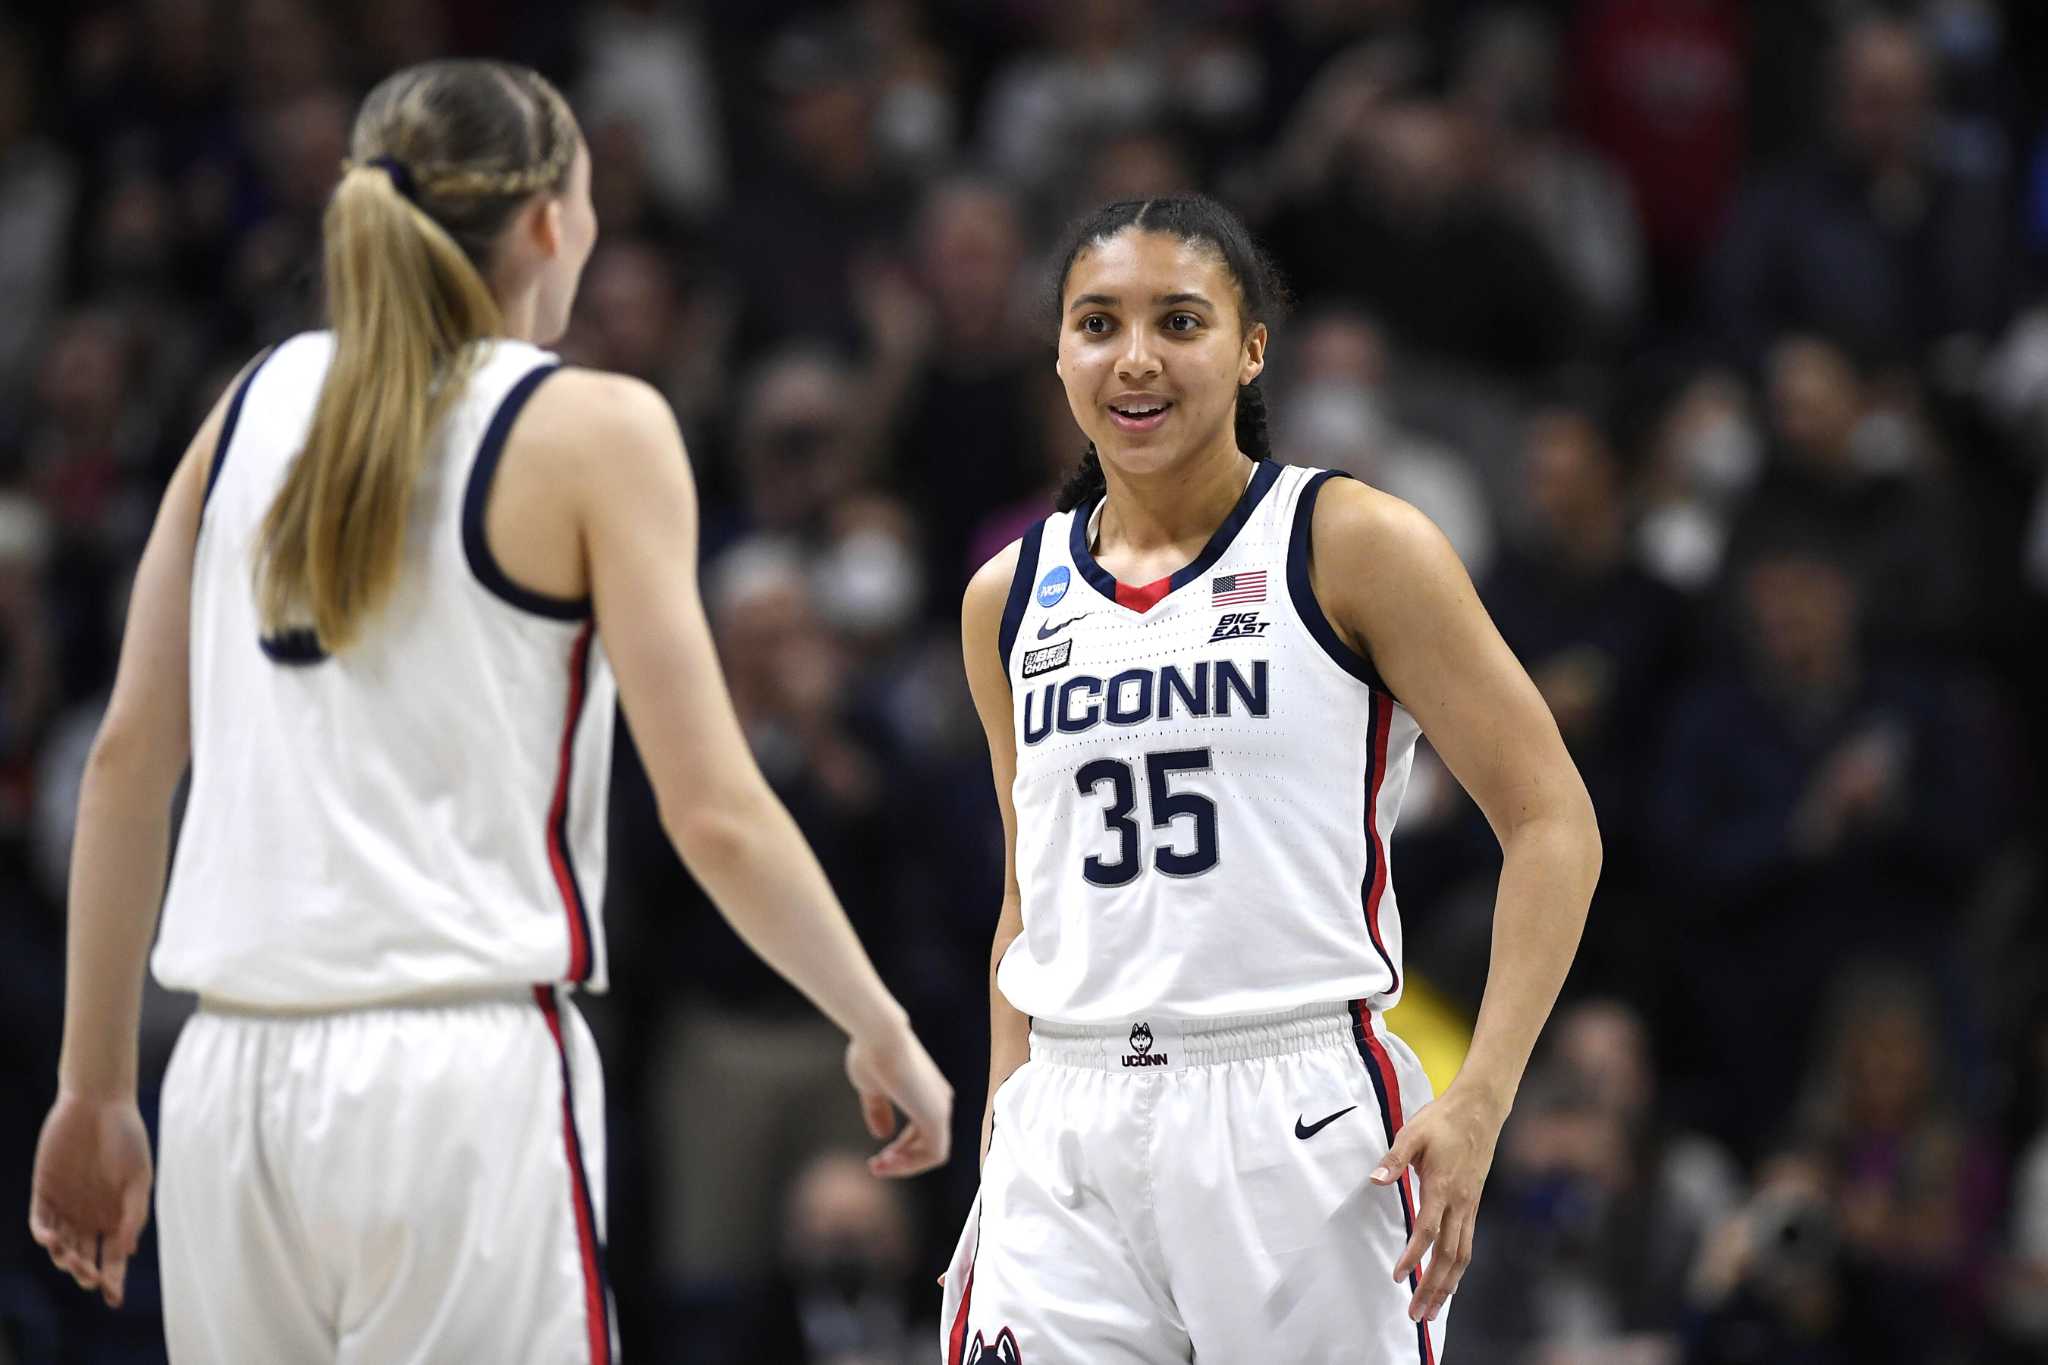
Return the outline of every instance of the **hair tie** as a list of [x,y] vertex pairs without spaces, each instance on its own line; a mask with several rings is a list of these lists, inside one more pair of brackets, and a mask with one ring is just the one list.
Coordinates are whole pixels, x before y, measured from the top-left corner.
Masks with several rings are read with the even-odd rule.
[[417,205],[419,201],[417,184],[411,171],[403,162],[389,155],[379,155],[368,160],[365,165],[380,169],[385,172],[398,192],[407,200]]

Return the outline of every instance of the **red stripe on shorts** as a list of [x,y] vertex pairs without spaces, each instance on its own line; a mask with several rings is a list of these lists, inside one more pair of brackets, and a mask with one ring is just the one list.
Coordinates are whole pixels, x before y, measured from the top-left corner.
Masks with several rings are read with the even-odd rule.
[[536,985],[533,990],[561,1058],[563,1077],[562,1103],[565,1149],[570,1172],[571,1195],[583,1274],[587,1332],[591,1365],[611,1365],[609,1308],[593,1210],[575,1122],[570,1085],[569,1063],[553,987]]

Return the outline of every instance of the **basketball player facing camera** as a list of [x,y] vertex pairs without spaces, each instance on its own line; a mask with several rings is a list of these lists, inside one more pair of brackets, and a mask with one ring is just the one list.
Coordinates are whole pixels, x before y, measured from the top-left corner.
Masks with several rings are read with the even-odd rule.
[[[1352,480],[1272,461],[1258,382],[1281,295],[1271,268],[1237,219],[1210,199],[1181,196],[1109,206],[1076,228],[1058,270],[1058,368],[1089,452],[1050,515],[976,574],[962,609],[966,670],[987,738],[1011,857],[990,966],[992,1048],[980,1194],[947,1277],[942,1342],[948,1362],[1423,1362],[1440,1358],[1447,1302],[1470,1258],[1480,1193],[1517,1086],[1576,949],[1601,856],[1586,790],[1537,691],[1497,634],[1448,542],[1411,507]],[[1489,979],[1468,1058],[1441,1098],[1381,1016],[1402,991],[1401,935],[1386,848],[1421,733],[1480,805],[1504,848]]]

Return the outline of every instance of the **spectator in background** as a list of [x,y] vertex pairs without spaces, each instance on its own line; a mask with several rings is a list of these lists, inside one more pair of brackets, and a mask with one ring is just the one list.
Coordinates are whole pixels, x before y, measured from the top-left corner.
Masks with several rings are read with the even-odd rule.
[[1854,1320],[1829,1202],[1826,1166],[1802,1151],[1790,1150],[1773,1155],[1760,1169],[1751,1199],[1716,1228],[1694,1269],[1689,1288],[1692,1314],[1684,1365],[1874,1365],[1894,1358],[1864,1353],[1872,1344]]
[[1740,177],[1745,129],[1745,6],[1738,0],[1591,0],[1581,5],[1570,45],[1571,101],[1575,125],[1626,177],[1642,219],[1650,264],[1655,313],[1669,326],[1689,318],[1694,270],[1713,249]]
[[1475,130],[1482,173],[1541,235],[1545,245],[1570,277],[1600,338],[1611,343],[1627,336],[1645,299],[1645,247],[1630,187],[1611,164],[1559,123],[1562,77],[1557,35],[1538,12],[1527,5],[1501,5],[1482,12],[1472,27],[1453,78],[1453,100]]
[[990,512],[1031,492],[1042,483],[1031,421],[1032,377],[1051,368],[1042,343],[1029,325],[1024,226],[1014,197],[993,183],[963,179],[943,182],[927,193],[911,230],[908,276],[879,287],[894,292],[874,298],[873,307],[912,315],[880,323],[873,331],[905,337],[893,433],[888,443],[886,478],[910,497],[925,544],[925,575],[939,609],[949,612],[972,570],[966,553],[973,529]]
[[72,163],[44,138],[38,126],[34,54],[22,31],[0,24],[0,295],[9,305],[0,315],[0,433],[11,429],[35,369],[36,355],[59,299],[70,249],[71,222],[79,197],[78,175]]
[[[793,990],[759,964],[710,909],[671,857],[650,873],[646,849],[623,850],[644,902],[651,894],[666,902],[657,920],[639,926],[648,948],[669,965],[664,1013],[649,1044],[650,1160],[662,1207],[654,1237],[662,1278],[698,1316],[694,1328],[716,1334],[745,1294],[759,1287],[773,1266],[777,1207],[790,1178],[815,1154],[832,1146],[859,1147],[864,1139],[858,1115],[816,1103],[825,1086],[842,1084],[844,1041]],[[851,659],[817,614],[804,558],[771,541],[755,540],[726,551],[707,574],[707,603],[737,714],[763,772],[800,827],[878,963],[900,962],[902,950],[886,895],[893,840],[889,829],[890,766],[849,713]],[[718,1125],[702,1121],[706,1102],[718,1106]]]
[[[1667,913],[1683,917],[1687,930],[1664,938],[1662,1019],[1698,1053],[1671,1059],[1724,1099],[1696,1117],[1739,1147],[1755,1152],[1793,1099],[1790,1067],[1753,1061],[1807,1052],[1816,985],[1847,942],[1935,965],[1955,949],[1954,941],[1930,934],[1930,926],[1966,906],[1978,857],[1999,837],[2001,814],[1985,745],[1958,706],[1948,679],[1877,662],[1858,640],[1863,606],[1853,575],[1823,551],[1780,545],[1752,559],[1737,581],[1742,624],[1735,665],[1687,689],[1677,704],[1649,795],[1651,829],[1664,864],[1684,874],[1665,883]],[[1715,1020],[1707,1038],[1695,1021]]]
[[1763,440],[1752,418],[1749,394],[1739,378],[1724,371],[1706,369],[1639,386],[1631,401],[1636,414],[1623,443],[1635,446],[1646,468],[1639,491],[1643,503],[1636,537],[1643,563],[1656,578],[1685,593],[1702,592],[1720,579],[1734,515],[1763,470]]
[[1526,428],[1520,535],[1492,574],[1481,579],[1486,603],[1507,642],[1541,690],[1600,813],[1606,857],[1598,903],[1606,911],[1590,917],[1580,973],[1606,991],[1645,992],[1650,984],[1639,977],[1659,926],[1629,909],[1653,867],[1643,815],[1648,795],[1649,760],[1637,738],[1649,732],[1684,659],[1687,605],[1680,595],[1642,569],[1633,551],[1629,475],[1600,423],[1584,408],[1559,405],[1533,413]]
[[1740,1194],[1739,1173],[1727,1155],[1710,1140],[1671,1128],[1657,1108],[1655,1073],[1644,1023],[1629,1007],[1613,1001],[1587,1001],[1558,1015],[1527,1093],[1503,1141],[1502,1184],[1489,1201],[1490,1233],[1461,1289],[1463,1349],[1477,1359],[1522,1365],[1676,1365],[1686,1279],[1705,1238]]
[[[626,129],[642,152],[645,176],[653,203],[668,217],[690,223],[706,222],[721,206],[725,192],[724,140],[712,59],[696,26],[659,0],[609,0],[589,8],[582,21],[583,70],[575,102],[587,129]],[[631,224],[604,220],[615,229]]]
[[1968,1216],[1966,1127],[1953,1106],[1955,1068],[1940,1047],[1941,1025],[1927,984],[1917,972],[1859,964],[1836,977],[1826,1032],[1807,1079],[1801,1117],[1802,1145],[1824,1163],[1832,1196],[1832,1214],[1852,1291],[1850,1316],[1870,1341],[1857,1359],[1913,1365],[1936,1358],[1958,1304],[1959,1278],[1977,1233]]
[[769,145],[738,164],[734,204],[725,221],[719,258],[730,268],[745,309],[739,343],[745,359],[773,344],[823,343],[852,353],[865,339],[856,301],[857,269],[887,255],[903,226],[912,194],[884,163],[875,128],[880,94],[872,45],[860,29],[841,16],[795,20],[771,40],[760,71],[766,94]]
[[694,439],[723,403],[729,378],[725,365],[733,320],[729,300],[712,284],[687,274],[682,258],[646,239],[614,234],[598,246],[586,271],[579,296],[579,313],[560,349],[574,362],[617,370],[649,382],[670,402],[687,437]]
[[1587,304],[1533,226],[1478,174],[1469,124],[1442,102],[1406,96],[1379,104],[1311,110],[1317,116],[1363,120],[1340,134],[1327,178],[1281,204],[1265,235],[1292,286],[1360,305],[1384,321],[1398,343],[1460,366],[1527,380],[1584,355]]
[[1039,51],[1015,58],[994,76],[982,115],[987,162],[1006,180],[1034,194],[1050,190],[1078,167],[1084,147],[1108,131],[1154,124],[1168,109],[1175,92],[1168,78],[1169,17],[1155,0],[1059,0],[1034,9],[1044,46]]
[[1388,406],[1386,340],[1370,319],[1355,311],[1336,309],[1303,320],[1290,340],[1301,354],[1288,387],[1276,397],[1274,421],[1287,462],[1342,470],[1419,508],[1443,531],[1474,579],[1483,579],[1494,559],[1496,531],[1485,488],[1458,453],[1399,426]]
[[1867,621],[1869,642],[1882,649],[1921,648],[1951,639],[1970,627],[1969,554],[1957,530],[1957,509],[1914,412],[1897,398],[1863,381],[1846,352],[1820,339],[1793,336],[1773,347],[1767,365],[1770,453],[1765,471],[1733,519],[1728,550],[1729,581],[1736,582],[1758,548],[1794,540],[1828,547],[1852,574],[1861,602],[1882,606]]
[[937,1328],[930,1283],[914,1263],[911,1222],[903,1189],[871,1178],[858,1151],[826,1151],[812,1158],[791,1181],[782,1212],[781,1241],[774,1275],[752,1302],[727,1352],[709,1358],[725,1365],[746,1365],[771,1360],[780,1365],[910,1365],[927,1360]]
[[[1980,167],[1947,159],[1932,132],[1935,93],[1930,57],[1914,27],[1900,19],[1862,19],[1846,29],[1830,61],[1828,123],[1823,146],[1755,182],[1744,193],[1711,269],[1712,313],[1724,341],[1740,364],[1757,365],[1775,339],[1792,330],[1835,338],[1859,354],[1897,364],[1932,360],[1936,348],[1960,340],[1971,353],[1988,343],[2010,306],[2004,188]],[[1945,388],[1954,380],[1938,365],[1932,375]]]

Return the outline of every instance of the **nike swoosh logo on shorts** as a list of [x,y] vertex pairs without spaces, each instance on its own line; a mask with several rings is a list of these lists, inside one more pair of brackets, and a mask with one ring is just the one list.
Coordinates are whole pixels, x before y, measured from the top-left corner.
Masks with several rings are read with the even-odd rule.
[[1329,1124],[1353,1111],[1358,1106],[1351,1106],[1329,1115],[1311,1125],[1305,1125],[1299,1116],[1293,1132],[1298,1139],[1309,1139]]
[[1048,639],[1091,613],[1083,613],[1055,625],[1043,624],[1038,628],[1037,637],[1041,640]]

